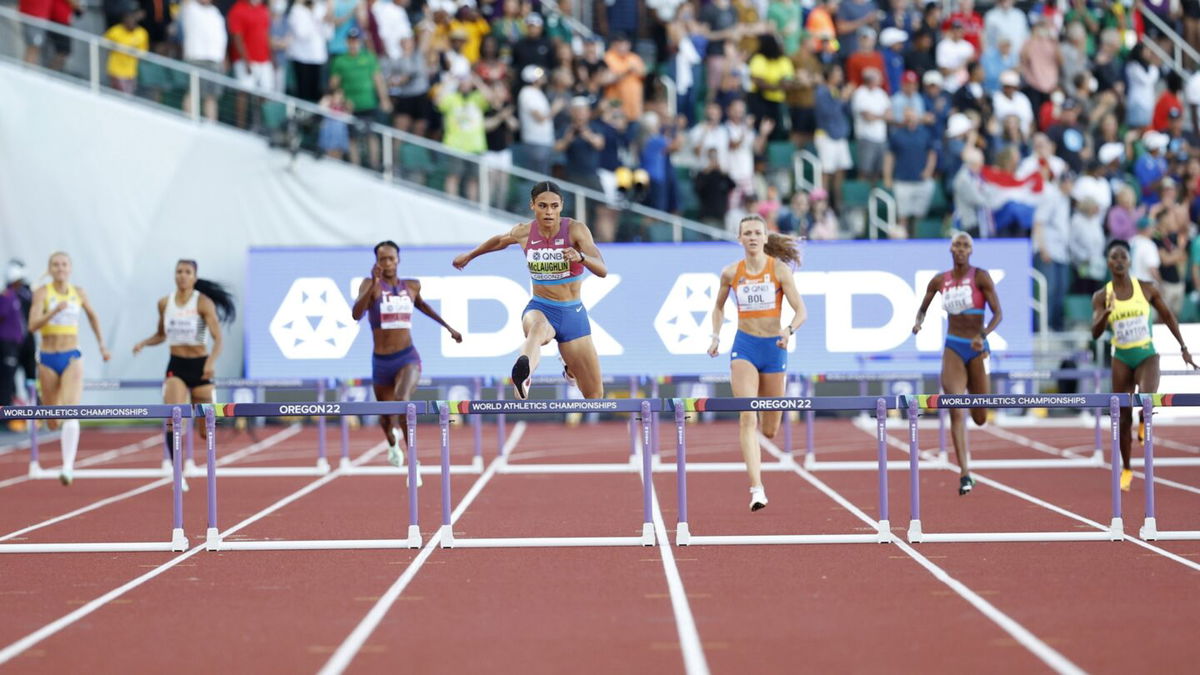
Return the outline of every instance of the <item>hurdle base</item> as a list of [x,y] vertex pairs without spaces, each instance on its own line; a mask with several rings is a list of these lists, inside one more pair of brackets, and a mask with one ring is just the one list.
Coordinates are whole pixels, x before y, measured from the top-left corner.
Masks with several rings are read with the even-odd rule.
[[206,541],[205,548],[209,551],[215,551],[220,550],[220,544],[221,542],[218,528],[211,527],[206,530]]
[[1114,517],[1110,524],[1109,531],[1110,541],[1122,541],[1125,539],[1125,535],[1123,521],[1122,517]]
[[894,537],[891,531],[890,521],[885,519],[878,521],[878,533],[876,539],[876,543],[892,543]]
[[439,548],[455,548],[455,543],[452,526],[443,524],[439,530]]
[[689,527],[687,522],[679,522],[677,525],[675,542],[677,546],[689,546],[691,537]]
[[921,543],[923,540],[923,535],[921,523],[920,519],[912,519],[910,522],[907,534],[907,541],[910,543]]
[[1152,517],[1147,517],[1139,531],[1139,537],[1145,540],[1154,540],[1158,539],[1158,534],[1156,522],[1156,518]]
[[815,456],[811,452],[804,455],[803,464],[803,468],[811,471],[813,467],[816,463]]
[[643,525],[643,530],[641,540],[642,546],[655,546],[655,532],[653,522],[645,522]]
[[568,464],[543,464],[505,463],[498,469],[497,473],[520,475],[562,474],[575,474],[640,473],[641,469],[640,463],[636,462],[628,463],[590,463]]
[[484,461],[482,455],[476,455],[472,457],[472,462],[471,466],[474,471],[480,473],[484,470]]
[[173,551],[185,551],[188,549],[189,543],[187,538],[182,528],[175,528],[172,530],[171,549]]
[[220,540],[218,550],[223,551],[250,550],[363,550],[386,549],[409,549],[413,547],[408,539],[370,539],[362,540]]
[[1114,535],[1108,531],[1093,531],[1091,532],[1000,532],[918,533],[918,539],[909,539],[910,543],[963,543],[986,542],[1055,542],[1078,541],[1110,541]]
[[40,478],[43,472],[42,468],[38,462],[30,462],[28,476],[35,479]]
[[199,472],[199,469],[196,464],[194,460],[189,458],[185,460],[183,470],[185,475],[188,475]]
[[169,475],[173,473],[173,467],[172,460],[168,458],[163,458],[161,465],[161,471]]
[[174,550],[174,542],[87,542],[85,543],[40,543],[18,544],[0,544],[0,554],[9,553],[53,553],[98,552],[110,553],[121,552],[169,552]]
[[1153,538],[1162,541],[1191,541],[1200,540],[1200,531],[1156,531]]
[[[805,469],[812,472],[829,471],[867,471],[874,472],[879,470],[878,460],[815,461],[809,461],[806,458]],[[886,467],[890,471],[908,471],[911,463],[907,460],[889,460]],[[934,460],[919,460],[920,468],[931,470],[945,468],[945,464]]]
[[702,535],[689,537],[689,545],[795,545],[818,544],[872,544],[879,543],[879,534],[819,534],[797,535]]
[[419,527],[418,525],[410,525],[408,531],[408,539],[407,537],[408,548],[413,549],[418,549],[422,547],[422,540]]
[[339,463],[338,467],[340,471],[346,472],[354,467],[352,461],[347,457],[341,457]]
[[316,467],[317,471],[324,475],[330,473],[331,467],[326,457],[319,457],[316,463]]

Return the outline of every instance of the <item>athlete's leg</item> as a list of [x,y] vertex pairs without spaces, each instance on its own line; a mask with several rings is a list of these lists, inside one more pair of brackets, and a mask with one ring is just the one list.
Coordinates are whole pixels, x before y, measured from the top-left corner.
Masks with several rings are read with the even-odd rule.
[[526,337],[512,371],[513,384],[516,390],[516,394],[519,399],[525,399],[528,395],[528,383],[536,370],[540,357],[540,347],[555,337],[555,330],[543,312],[536,309],[532,309],[525,312],[522,318],[522,326]]
[[[745,411],[739,414],[739,440],[751,488],[762,488],[760,446],[757,435],[757,412]],[[731,383],[733,396],[738,398],[753,397],[758,394],[760,374],[752,363],[743,359],[733,359],[731,363]]]
[[[960,356],[953,349],[946,347],[943,353],[941,377],[941,385],[944,393],[955,395],[966,393],[968,381],[967,369]],[[969,460],[965,442],[965,410],[956,408],[950,410],[951,428],[951,434],[957,461],[960,467],[960,477],[967,477],[969,473]]]
[[[392,401],[396,400],[396,388],[394,383],[384,383],[375,382],[373,385],[374,394],[377,401]],[[378,415],[378,422],[384,434],[386,442],[390,446],[396,446],[397,440],[393,433],[393,415]]]
[[[421,371],[421,362],[413,362],[402,367],[397,373],[394,380],[394,397],[390,400],[405,401],[412,401],[419,382]],[[404,440],[406,450],[408,445],[407,417],[401,417],[398,425]]]
[[[1136,383],[1134,370],[1121,360],[1113,357],[1111,371],[1112,393],[1134,393]],[[1132,422],[1132,412],[1130,407],[1122,407],[1120,411],[1120,447],[1123,469],[1130,471]],[[1157,355],[1155,359],[1157,364]]]
[[[57,405],[78,405],[81,399],[83,384],[83,367],[82,358],[73,358],[59,378],[57,396]],[[63,463],[63,483],[69,484],[77,452],[80,434],[79,420],[71,419],[62,423],[62,433],[60,439]]]
[[578,388],[586,399],[603,398],[604,392],[600,363],[591,336],[587,335],[568,342],[559,344],[559,351],[571,375],[575,378]]
[[[1160,380],[1160,358],[1158,354],[1154,354],[1143,360],[1134,370],[1132,379],[1137,385],[1137,391],[1144,393],[1157,393]],[[1131,460],[1132,447],[1127,450],[1123,450],[1123,464],[1125,469],[1129,469]],[[1144,435],[1139,433],[1139,439],[1144,440]],[[1146,420],[1142,420],[1143,425]],[[1130,475],[1130,483],[1132,478]]]
[[[759,373],[758,380],[757,396],[764,397],[781,397],[785,395],[786,377],[786,372],[776,373]],[[781,423],[782,411],[763,411],[758,413],[760,420],[760,427],[762,434],[768,438],[774,438]]]
[[[990,394],[990,378],[987,372],[986,358],[990,358],[984,353],[972,359],[966,366],[967,376],[966,391],[972,394]],[[978,426],[982,426],[986,423],[988,415],[988,408],[971,408],[971,417]]]
[[[165,379],[163,387],[163,402],[167,405],[187,405],[190,401],[190,392],[181,378],[172,376]],[[172,458],[176,449],[174,445],[174,435],[173,420],[169,419],[167,423],[166,442]]]
[[[41,405],[59,405],[59,375],[51,368],[43,364],[39,363],[37,367],[38,375],[38,381]],[[57,429],[59,426],[59,420],[48,420],[48,425],[50,429]]]
[[[214,398],[214,384],[203,384],[190,389],[189,395],[191,404],[209,404],[213,402]],[[207,439],[207,425],[203,423],[203,418],[196,418],[192,423],[197,425],[201,438]]]

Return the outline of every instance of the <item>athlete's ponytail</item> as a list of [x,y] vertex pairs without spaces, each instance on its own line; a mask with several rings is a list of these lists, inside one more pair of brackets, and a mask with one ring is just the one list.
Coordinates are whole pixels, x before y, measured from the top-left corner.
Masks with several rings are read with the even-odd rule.
[[187,259],[181,259],[178,263],[191,265],[196,273],[195,290],[208,297],[214,304],[219,321],[223,323],[231,323],[236,318],[236,306],[233,294],[220,283],[198,277],[198,264],[195,260]]
[[801,266],[802,260],[801,241],[790,236],[778,233],[770,233],[763,250],[766,254],[795,267]]

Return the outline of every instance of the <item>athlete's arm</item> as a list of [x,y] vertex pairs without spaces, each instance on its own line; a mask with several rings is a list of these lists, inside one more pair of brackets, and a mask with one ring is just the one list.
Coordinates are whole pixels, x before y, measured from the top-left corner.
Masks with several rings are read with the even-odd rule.
[[1097,339],[1105,332],[1112,309],[1112,299],[1104,288],[1095,292],[1092,297],[1093,319],[1091,328],[1092,338]]
[[926,315],[927,310],[935,295],[940,290],[941,282],[940,275],[936,275],[931,278],[926,290],[926,293],[917,313],[914,326],[912,330],[913,334],[919,333]]
[[83,289],[77,286],[76,291],[80,299],[81,306],[87,316],[91,328],[96,337],[103,360],[106,362],[110,360],[111,355],[107,349],[105,343],[98,318],[88,299]]
[[61,303],[48,314],[44,310],[46,290],[44,285],[34,291],[29,315],[27,324],[29,332],[33,333],[41,329],[56,314],[65,306]]
[[222,349],[223,338],[214,303],[207,296],[201,295],[198,302],[198,311],[201,318],[205,323],[212,338],[212,347],[206,359],[203,370],[203,378],[210,380],[214,377],[216,361]]
[[523,223],[517,225],[508,232],[491,237],[471,251],[457,256],[452,263],[455,268],[461,270],[475,258],[488,253],[499,251],[518,243],[529,236],[529,223]]
[[728,298],[736,266],[731,265],[723,269],[720,279],[720,283],[712,313],[712,325],[711,342],[708,354],[712,357],[718,356],[720,331],[724,321],[724,306]]
[[158,345],[165,341],[166,337],[164,323],[164,316],[166,304],[168,297],[164,297],[158,301],[157,305],[158,313],[158,319],[156,333],[142,341],[138,342],[133,348],[133,354],[138,354],[144,347]]
[[420,284],[419,280],[409,280],[407,283],[414,302],[414,307],[448,330],[452,338],[457,343],[462,343],[462,337],[460,333],[452,328],[443,319],[420,295]]
[[805,304],[795,285],[793,273],[789,266],[777,264],[775,267],[777,276],[785,296],[795,315],[789,325],[781,328],[777,345],[781,348],[786,349],[790,338],[806,321],[807,313]]
[[570,232],[574,248],[565,250],[564,255],[568,256],[571,262],[578,260],[582,262],[583,266],[596,276],[602,278],[607,276],[607,267],[589,229],[581,222],[572,220],[570,226]]
[[378,282],[379,274],[380,274],[378,265],[373,267],[371,277],[363,280],[360,284],[359,293],[352,308],[352,317],[357,323],[367,311],[369,305],[374,301],[378,301],[380,294],[380,288]]
[[984,339],[993,332],[1002,320],[1003,316],[998,296],[994,282],[986,270],[976,268],[976,286],[981,290],[987,305],[992,309],[992,317],[980,336],[980,340]]
[[1153,284],[1145,283],[1139,280],[1134,280],[1141,285],[1143,294],[1158,313],[1160,317],[1170,330],[1180,346],[1183,360],[1194,368],[1198,368],[1188,350],[1180,331],[1176,317],[1166,304],[1161,294]]

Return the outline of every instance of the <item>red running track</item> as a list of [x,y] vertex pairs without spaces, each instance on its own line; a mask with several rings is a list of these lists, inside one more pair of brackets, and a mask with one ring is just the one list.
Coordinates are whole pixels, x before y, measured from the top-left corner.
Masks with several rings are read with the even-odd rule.
[[[683,672],[688,630],[678,607],[693,619],[702,660],[712,672],[829,670],[1010,672],[1075,667],[1096,672],[1185,670],[1200,656],[1187,628],[1199,619],[1198,542],[1174,542],[1148,548],[1129,541],[1093,543],[755,546],[670,548],[674,564],[665,564],[660,548],[379,551],[191,552],[180,563],[180,554],[5,555],[0,584],[0,649],[149,571],[159,573],[25,649],[11,662],[25,672],[158,670],[209,672],[218,664],[256,672],[317,671],[403,574],[409,580],[348,663],[352,672],[613,672]],[[402,537],[407,504],[398,477],[336,476],[323,478],[229,478],[220,481],[221,526],[226,530],[305,488],[312,490],[232,535],[249,539]],[[457,537],[639,534],[641,481],[630,473],[544,476],[493,474],[453,528]],[[954,472],[922,472],[925,530],[1085,529],[1079,518],[1108,524],[1108,472],[1096,468],[980,472],[984,478],[1077,515],[1077,519],[984,483],[965,499],[956,496]],[[739,473],[689,475],[690,517],[693,534],[868,532],[871,525],[793,470],[765,475],[771,505],[755,515],[746,512],[746,478]],[[169,492],[164,485],[28,533],[24,541],[165,538],[169,525]],[[515,449],[514,462],[622,462],[629,457],[625,425],[607,423],[594,426],[531,425]],[[0,489],[8,507],[0,517],[0,536],[153,481],[80,480],[68,490],[51,481],[27,481]],[[1044,457],[1012,435],[1061,449],[1091,443],[1091,429],[1003,429],[1003,436],[972,430],[975,456]],[[1157,474],[1193,490],[1159,486],[1160,527],[1200,530],[1200,467],[1162,467]],[[820,419],[815,430],[821,459],[872,459],[873,437],[846,421]],[[735,424],[689,426],[689,461],[738,461]],[[870,472],[818,472],[813,479],[873,519],[876,476]],[[233,464],[297,464],[314,458],[315,431],[308,427]],[[907,473],[890,473],[892,529],[903,536],[908,512]],[[436,477],[428,476],[420,494],[422,530],[427,541],[441,519]],[[196,544],[204,530],[204,480],[191,480],[185,528]],[[654,481],[667,531],[676,520],[675,475],[663,472]],[[1140,479],[1124,498],[1127,533],[1135,534],[1142,514]],[[369,463],[380,464],[377,429],[354,432],[354,457],[373,449]],[[457,463],[469,462],[470,429],[451,429]],[[251,446],[251,439],[221,432],[221,456]],[[456,505],[481,477],[456,474],[451,481]],[[150,434],[88,435],[117,448]],[[128,457],[153,466],[161,450],[156,446]],[[673,459],[674,434],[663,428],[663,462]],[[678,569],[683,595],[667,581],[670,567]],[[936,447],[936,432],[922,432],[922,448]],[[422,463],[436,463],[434,448],[424,448]],[[1197,436],[1177,427],[1180,446]],[[903,447],[905,432],[897,425],[891,436]],[[488,459],[496,454],[488,427]],[[53,466],[51,445],[42,466]]]

